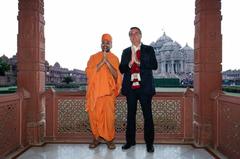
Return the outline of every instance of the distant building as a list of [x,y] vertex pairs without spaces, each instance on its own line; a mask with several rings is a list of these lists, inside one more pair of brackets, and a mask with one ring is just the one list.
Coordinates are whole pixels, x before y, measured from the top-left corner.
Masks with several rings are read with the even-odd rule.
[[[66,68],[62,68],[58,62],[56,62],[53,66],[49,65],[48,61],[46,61],[45,64],[45,70],[46,76],[45,81],[46,79],[46,84],[61,84],[64,79],[64,78],[69,76],[72,77],[74,83],[81,84],[86,84],[86,75],[84,71],[76,69],[70,70],[69,70]],[[17,67],[17,59],[15,54],[12,58],[8,58],[8,57],[4,55],[0,57],[1,58],[10,65],[10,71],[6,72],[6,75],[4,76],[0,76],[0,86],[5,86],[16,85]]]
[[240,70],[226,70],[228,71],[223,71],[222,74],[223,84],[226,85],[240,85]]
[[172,40],[169,36],[167,36],[164,31],[164,34],[155,42],[153,42],[149,45],[153,46],[154,50],[155,50],[156,56],[158,63],[158,68],[154,73],[155,78],[177,78],[181,79],[186,77],[186,76],[190,74],[191,75],[193,74],[194,58],[194,52],[193,48],[189,47],[187,43],[183,48],[178,42]]
[[222,75],[223,80],[240,80],[240,70],[226,70],[228,71],[224,71],[223,70]]
[[182,85],[193,85],[193,76],[194,56],[194,50],[187,44],[183,47],[177,42],[172,40],[169,36],[168,37],[164,31],[163,35],[155,42],[152,42],[150,45],[154,48],[156,55],[156,56],[158,63],[158,68],[154,73],[154,77],[155,79],[168,78],[178,78]]

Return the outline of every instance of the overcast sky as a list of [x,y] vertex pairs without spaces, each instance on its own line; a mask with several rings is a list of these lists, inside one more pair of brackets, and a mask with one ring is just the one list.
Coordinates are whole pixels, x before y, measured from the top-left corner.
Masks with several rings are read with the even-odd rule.
[[[139,26],[143,33],[142,42],[149,45],[152,41],[156,41],[164,32],[175,41],[185,46],[187,42],[189,46],[193,48],[194,30],[195,0],[120,0],[116,1],[112,0],[70,0],[66,1],[60,0],[45,0],[44,9],[45,7],[45,44],[46,60],[53,66],[55,62],[59,62],[62,67],[71,69],[75,68],[84,70],[90,56],[100,50],[101,34],[106,33],[112,34],[113,40],[113,46],[112,51],[120,58],[123,49],[131,45],[128,35],[129,28],[133,26]],[[240,27],[239,19],[240,13],[239,9],[240,5],[240,0],[222,0],[222,12],[223,58],[223,70],[232,69],[240,69],[240,51],[239,49]],[[0,0],[0,56],[5,55],[11,58],[17,51],[17,41],[18,23],[17,19],[18,9],[18,0]]]

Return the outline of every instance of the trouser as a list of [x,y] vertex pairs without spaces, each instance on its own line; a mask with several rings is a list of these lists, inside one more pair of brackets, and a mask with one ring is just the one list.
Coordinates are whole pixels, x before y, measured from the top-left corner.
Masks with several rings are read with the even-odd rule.
[[142,110],[144,119],[144,139],[146,144],[148,145],[152,145],[154,140],[154,127],[152,115],[152,108],[151,104],[152,100],[152,96],[143,94],[139,91],[137,90],[133,90],[126,96],[127,98],[127,111],[128,109],[127,116],[127,123],[126,138],[126,142],[132,144],[133,144],[137,141],[135,141],[136,135],[136,118],[137,102],[139,99]]

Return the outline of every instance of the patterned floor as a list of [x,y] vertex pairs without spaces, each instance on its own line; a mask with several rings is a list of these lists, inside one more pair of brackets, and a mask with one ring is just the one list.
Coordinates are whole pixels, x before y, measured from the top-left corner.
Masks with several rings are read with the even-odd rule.
[[121,148],[122,144],[116,144],[117,148],[114,150],[109,150],[105,144],[100,144],[97,148],[93,149],[89,149],[87,144],[48,144],[42,147],[33,147],[28,150],[18,157],[18,159],[213,159],[215,158],[204,149],[197,149],[189,145],[176,145],[156,144],[154,145],[155,149],[155,153],[148,153],[146,150],[145,144],[138,144],[128,150],[122,150]]

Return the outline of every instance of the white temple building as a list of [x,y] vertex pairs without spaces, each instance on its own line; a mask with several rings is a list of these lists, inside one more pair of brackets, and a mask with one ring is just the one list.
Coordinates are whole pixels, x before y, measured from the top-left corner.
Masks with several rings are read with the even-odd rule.
[[188,78],[193,78],[194,55],[194,50],[187,44],[183,47],[177,42],[172,40],[169,36],[167,36],[165,32],[164,32],[162,36],[155,42],[152,42],[150,45],[154,48],[156,55],[156,56],[158,63],[158,68],[154,73],[154,77],[157,78],[178,78],[181,80]]

